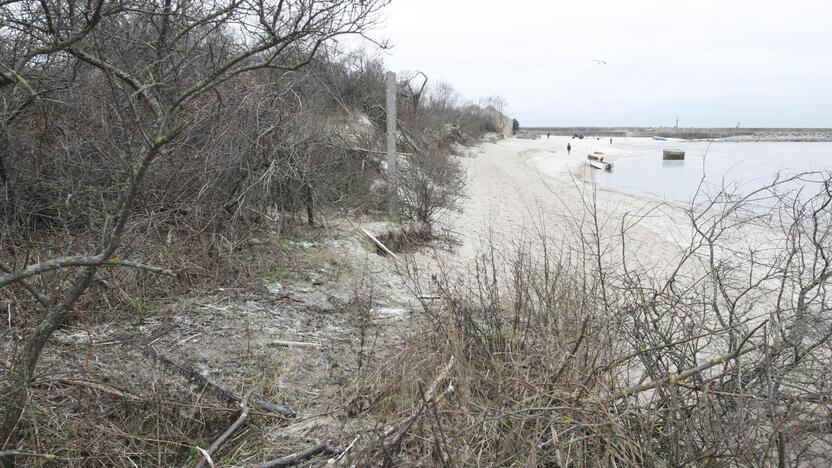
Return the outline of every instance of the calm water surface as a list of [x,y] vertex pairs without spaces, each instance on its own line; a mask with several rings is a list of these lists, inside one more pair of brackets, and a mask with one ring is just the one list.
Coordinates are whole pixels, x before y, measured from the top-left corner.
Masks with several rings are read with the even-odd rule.
[[[777,173],[792,174],[809,171],[832,171],[832,142],[804,142],[762,143],[656,141],[649,139],[628,139],[609,150],[610,160],[619,155],[612,172],[592,171],[598,183],[609,187],[648,195],[659,198],[686,202],[691,200],[704,176],[705,191],[713,193],[722,183],[736,188],[738,193],[747,192],[773,180]],[[663,148],[686,150],[685,161],[662,161]]]

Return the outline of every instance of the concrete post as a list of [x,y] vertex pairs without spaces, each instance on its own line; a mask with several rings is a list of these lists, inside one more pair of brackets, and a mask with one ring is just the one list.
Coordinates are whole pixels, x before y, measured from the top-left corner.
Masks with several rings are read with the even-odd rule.
[[396,74],[392,71],[386,73],[386,79],[387,135],[387,144],[388,168],[390,192],[389,209],[391,214],[397,213],[397,189],[398,185],[397,172],[397,155],[396,140],[397,122],[396,105],[397,89]]

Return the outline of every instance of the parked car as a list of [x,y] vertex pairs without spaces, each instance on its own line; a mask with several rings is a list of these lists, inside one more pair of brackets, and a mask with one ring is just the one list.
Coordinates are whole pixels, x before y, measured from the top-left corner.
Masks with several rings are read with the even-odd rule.
[[577,138],[580,139],[584,139],[584,135],[579,133],[574,133],[572,137],[573,139]]

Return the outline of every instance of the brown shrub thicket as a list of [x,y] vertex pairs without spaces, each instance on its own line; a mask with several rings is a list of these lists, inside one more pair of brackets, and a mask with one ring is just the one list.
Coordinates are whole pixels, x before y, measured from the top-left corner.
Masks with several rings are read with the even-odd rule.
[[[374,26],[387,0],[175,2],[169,0],[63,1],[10,0],[0,2],[0,280],[0,294],[15,310],[9,321],[17,338],[4,352],[10,367],[2,366],[0,450],[16,448],[20,431],[38,431],[20,421],[35,379],[38,358],[53,332],[73,318],[78,303],[88,310],[99,297],[88,294],[91,285],[105,284],[110,299],[142,297],[150,284],[158,290],[176,288],[177,280],[148,281],[151,275],[173,276],[186,264],[201,272],[219,271],[227,252],[269,220],[269,229],[297,221],[315,223],[328,212],[377,209],[378,195],[371,190],[385,177],[381,142],[384,117],[383,64],[364,55],[338,53],[335,39],[347,34],[362,35]],[[448,127],[461,121],[444,117],[407,92],[410,76],[401,82],[401,146],[416,162],[423,153],[453,173],[457,163],[433,149]],[[431,196],[404,213],[424,221],[454,198]],[[409,180],[429,179],[432,187],[451,181],[454,192],[462,189],[456,181],[427,172]],[[130,268],[134,273],[102,277],[101,268]],[[445,110],[470,117],[477,109],[457,106]]]

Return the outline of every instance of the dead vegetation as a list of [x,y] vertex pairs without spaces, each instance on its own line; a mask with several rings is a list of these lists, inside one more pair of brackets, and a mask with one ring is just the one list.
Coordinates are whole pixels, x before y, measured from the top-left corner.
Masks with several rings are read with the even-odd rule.
[[591,191],[587,193],[587,211],[574,219],[574,232],[581,241],[553,244],[551,237],[531,234],[508,251],[495,245],[480,258],[472,275],[447,274],[438,281],[445,302],[425,301],[420,330],[398,349],[394,362],[382,362],[358,383],[358,411],[386,415],[387,425],[370,430],[349,456],[355,466],[768,466],[818,466],[828,464],[832,430],[828,405],[831,397],[827,371],[832,355],[829,310],[825,292],[829,280],[830,184],[829,174],[805,174],[785,179],[742,196],[723,191],[689,210],[692,235],[675,263],[662,270],[647,270],[628,256],[627,227],[648,213],[629,213],[615,235],[614,220],[596,218]]
[[[404,254],[436,236],[432,222],[461,201],[464,178],[453,153],[499,127],[493,103],[463,104],[449,86],[426,86],[423,74],[404,75],[399,84],[400,185],[387,186],[381,148],[385,69],[380,61],[335,50],[332,38],[368,31],[385,1],[196,2],[46,2],[0,1],[0,175],[3,224],[0,230],[0,292],[8,314],[0,373],[2,411],[0,465],[81,466],[259,465],[412,466],[541,466],[828,465],[831,337],[828,297],[832,195],[828,174],[808,174],[782,180],[743,197],[724,191],[688,211],[691,234],[676,263],[658,272],[634,260],[626,231],[649,213],[630,213],[621,220],[600,219],[589,192],[583,213],[572,213],[573,243],[525,232],[512,248],[494,245],[470,271],[426,275]],[[390,229],[375,239],[394,255],[354,262],[360,253],[314,229],[339,216],[388,215],[382,201],[394,189],[401,199],[399,214],[416,227]],[[385,300],[396,272],[406,275],[422,309],[406,321]],[[812,196],[794,189],[794,182],[822,188]]]
[[[46,375],[37,368],[43,353],[55,344],[52,336],[67,328],[113,326],[126,336],[114,340],[143,348],[155,339],[130,329],[139,320],[177,320],[159,314],[175,297],[208,286],[238,287],[265,273],[287,270],[285,250],[275,246],[302,222],[321,227],[329,216],[380,214],[378,201],[386,190],[410,192],[410,187],[431,187],[403,203],[403,216],[430,223],[437,210],[451,208],[457,194],[440,191],[460,173],[453,159],[437,152],[449,151],[450,142],[474,141],[490,116],[480,107],[445,101],[441,117],[425,86],[413,87],[408,76],[400,84],[399,144],[414,162],[428,150],[442,170],[416,171],[398,187],[386,187],[379,126],[384,121],[382,63],[360,54],[339,53],[335,39],[344,35],[363,35],[373,28],[386,1],[191,2],[151,1],[9,1],[0,3],[0,296],[7,314],[0,386],[3,419],[0,425],[0,464],[37,463],[58,459],[74,464],[126,465],[135,464],[175,465],[188,458],[228,415],[211,413],[219,402],[202,405],[202,394],[189,387],[174,390],[168,378],[154,374],[154,381],[104,383],[125,374],[77,358],[98,359],[98,352],[73,356],[64,369],[50,365]],[[122,395],[145,402],[176,400],[182,404],[158,407],[154,433],[148,432],[152,412],[120,415]],[[96,405],[96,394],[115,399],[116,405]],[[71,418],[90,419],[90,424],[65,424]],[[174,423],[183,412],[193,425]],[[60,384],[51,385],[50,373],[60,374]],[[90,404],[97,411],[75,413]],[[235,405],[246,396],[233,392]],[[460,183],[447,188],[459,192]]]

